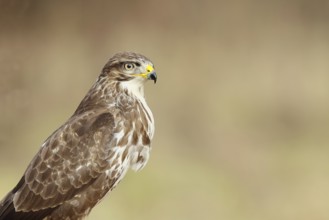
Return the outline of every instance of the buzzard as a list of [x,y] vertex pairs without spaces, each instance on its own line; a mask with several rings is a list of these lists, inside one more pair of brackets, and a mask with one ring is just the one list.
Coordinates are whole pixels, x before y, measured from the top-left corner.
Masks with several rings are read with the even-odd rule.
[[81,102],[72,116],[60,127],[51,134],[43,144],[28,166],[23,176],[15,187],[5,197],[0,203],[0,220],[14,220],[18,219],[31,220],[36,220],[40,219],[49,220],[59,219],[72,220],[82,219],[88,215],[93,207],[110,191],[114,189],[124,176],[128,169],[131,168],[136,171],[142,169],[146,164],[149,158],[150,144],[154,134],[154,119],[152,113],[145,100],[143,86],[148,79],[156,82],[157,78],[152,62],[143,55],[130,52],[123,52],[116,54],[107,62],[97,80]]

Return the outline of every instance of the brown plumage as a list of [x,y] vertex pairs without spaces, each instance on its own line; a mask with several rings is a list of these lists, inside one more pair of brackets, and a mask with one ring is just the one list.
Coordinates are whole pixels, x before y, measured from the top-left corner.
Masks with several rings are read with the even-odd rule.
[[156,81],[156,76],[152,62],[143,55],[127,52],[117,54],[108,61],[97,80],[80,104],[74,114],[44,142],[39,151],[28,166],[22,178],[13,190],[7,194],[0,204],[0,220],[14,220],[18,219],[31,220],[44,219],[48,220],[61,219],[72,220],[81,219],[89,214],[92,208],[110,191],[118,184],[129,168],[139,170],[144,167],[149,157],[150,143],[154,133],[154,121],[153,116],[144,99],[143,88],[144,83],[149,79]]

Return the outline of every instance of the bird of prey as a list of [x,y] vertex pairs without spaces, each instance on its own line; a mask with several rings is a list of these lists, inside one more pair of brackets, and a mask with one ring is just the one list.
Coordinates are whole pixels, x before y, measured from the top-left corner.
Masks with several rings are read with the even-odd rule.
[[15,220],[19,219],[30,220],[53,220],[57,219],[74,220],[82,219],[88,215],[93,207],[110,191],[114,189],[124,176],[128,169],[139,170],[143,168],[149,159],[151,141],[154,134],[154,117],[144,98],[144,84],[148,79],[156,82],[157,76],[151,61],[143,55],[130,52],[123,52],[116,54],[107,62],[97,80],[81,102],[72,116],[48,137],[28,166],[23,176],[15,187],[5,197],[0,203],[0,220]]

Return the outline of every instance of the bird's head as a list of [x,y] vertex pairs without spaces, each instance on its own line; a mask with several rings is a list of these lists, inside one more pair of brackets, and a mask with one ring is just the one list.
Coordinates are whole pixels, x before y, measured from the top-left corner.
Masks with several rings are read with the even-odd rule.
[[131,52],[122,52],[114,55],[108,62],[104,67],[102,74],[105,74],[113,80],[121,82],[126,82],[140,84],[145,82],[148,80],[153,80],[156,84],[157,78],[153,63],[147,58],[143,55]]

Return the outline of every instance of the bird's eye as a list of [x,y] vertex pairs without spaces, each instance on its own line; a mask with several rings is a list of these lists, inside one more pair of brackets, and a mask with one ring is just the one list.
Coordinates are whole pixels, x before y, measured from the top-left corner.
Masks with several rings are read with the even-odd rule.
[[124,66],[125,70],[129,71],[135,68],[135,64],[133,63],[125,63]]

